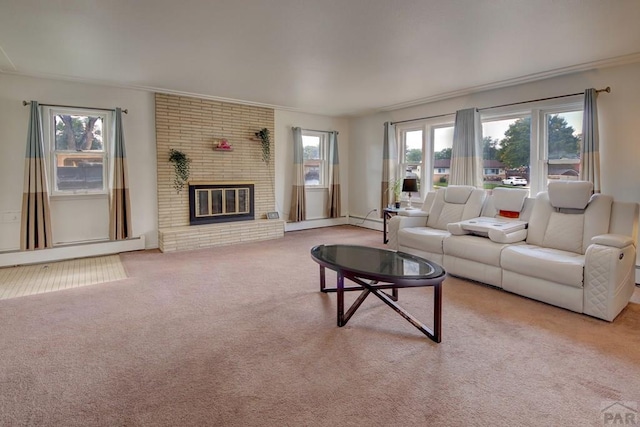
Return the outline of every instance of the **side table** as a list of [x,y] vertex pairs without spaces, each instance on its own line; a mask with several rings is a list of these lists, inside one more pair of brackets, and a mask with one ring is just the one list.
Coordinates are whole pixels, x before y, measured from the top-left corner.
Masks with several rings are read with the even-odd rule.
[[392,208],[388,207],[383,209],[383,242],[384,244],[388,243],[388,239],[387,222],[390,218],[398,214],[402,209],[403,208]]

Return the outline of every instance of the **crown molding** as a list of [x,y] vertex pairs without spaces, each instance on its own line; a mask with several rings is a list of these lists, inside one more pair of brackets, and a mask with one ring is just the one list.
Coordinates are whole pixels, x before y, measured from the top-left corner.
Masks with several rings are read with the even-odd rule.
[[332,114],[328,112],[312,111],[292,107],[210,95],[200,93],[183,91],[151,86],[118,83],[113,81],[83,78],[44,73],[32,73],[19,71],[0,46],[0,58],[5,57],[12,70],[0,68],[0,74],[5,74],[89,84],[155,93],[161,93],[257,107],[285,111],[312,114],[319,114],[334,117],[355,117],[392,111],[462,96],[466,96],[476,93],[508,87],[542,80],[578,72],[623,65],[640,62],[640,52],[622,56],[570,66],[524,76],[434,95],[410,101],[395,104],[339,114]]
[[9,71],[0,69],[0,74],[4,74],[63,81],[96,85],[108,87],[135,90],[154,93],[161,93],[209,100],[250,106],[288,111],[301,112],[300,109],[272,104],[263,103],[238,99],[207,95],[199,93],[175,90],[159,87],[140,85],[119,83],[107,80],[91,79],[61,75],[44,73],[34,73],[15,71]]
[[467,96],[475,93],[518,85],[542,80],[578,72],[623,65],[640,62],[640,52],[631,54],[597,61],[589,62],[528,75],[516,78],[510,79],[500,81],[435,95],[415,100],[390,105],[378,109],[379,112],[387,112],[448,99],[463,96]]
[[16,69],[15,65],[11,60],[8,55],[2,47],[1,45],[0,47],[0,72],[6,71],[5,69],[5,65],[8,64],[12,71],[15,71]]

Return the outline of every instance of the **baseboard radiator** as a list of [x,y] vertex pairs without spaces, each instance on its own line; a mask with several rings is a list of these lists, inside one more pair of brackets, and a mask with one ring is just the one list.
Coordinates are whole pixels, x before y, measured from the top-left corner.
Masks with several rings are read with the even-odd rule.
[[0,253],[0,267],[2,267],[60,261],[70,259],[98,256],[145,249],[145,235],[141,236],[124,240],[110,241],[105,241],[67,245],[44,249],[29,251],[10,251]]

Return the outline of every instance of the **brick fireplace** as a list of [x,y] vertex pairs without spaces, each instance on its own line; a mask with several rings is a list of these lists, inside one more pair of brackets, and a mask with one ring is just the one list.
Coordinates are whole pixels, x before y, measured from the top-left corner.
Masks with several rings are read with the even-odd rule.
[[254,184],[249,182],[199,183],[195,182],[189,184],[189,207],[190,225],[196,225],[239,221],[254,220]]
[[[164,94],[156,94],[156,123],[159,247],[163,252],[184,250],[279,238],[284,235],[284,221],[266,219],[266,213],[275,210],[274,180],[275,176],[273,161],[267,164],[262,161],[260,142],[255,140],[255,132],[265,127],[274,135],[274,109],[226,103],[218,101]],[[189,198],[190,191],[186,186],[179,194],[173,187],[174,167],[168,160],[171,148],[182,151],[191,159],[189,184],[193,189],[202,184],[234,183],[233,193],[201,193],[200,217],[219,218],[218,207],[226,213],[235,209],[243,211],[244,219],[237,221],[202,220],[193,222]],[[243,184],[250,183],[253,187],[253,210],[245,208],[242,201],[244,196]],[[221,139],[226,139],[233,149],[224,151],[213,149]],[[216,206],[215,198],[227,204]],[[277,149],[272,145],[272,154]]]

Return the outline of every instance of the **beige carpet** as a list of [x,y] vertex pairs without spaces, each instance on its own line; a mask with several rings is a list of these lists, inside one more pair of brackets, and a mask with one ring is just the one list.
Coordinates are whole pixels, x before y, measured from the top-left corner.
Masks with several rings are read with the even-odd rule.
[[126,273],[118,255],[77,259],[65,261],[4,268],[0,268],[0,299],[4,299],[49,292],[119,280],[126,278]]
[[[284,239],[179,253],[137,252],[120,255],[130,278],[119,281],[0,301],[0,426],[522,426],[603,426],[603,408],[621,401],[635,406],[640,398],[640,310],[638,295],[613,324],[455,278],[446,278],[443,288],[443,340],[434,344],[374,296],[367,299],[344,328],[336,327],[336,296],[319,293],[318,266],[310,258],[309,249],[317,243],[345,243],[381,246],[382,233],[347,226],[287,233]],[[399,304],[430,325],[432,289],[400,289]]]

